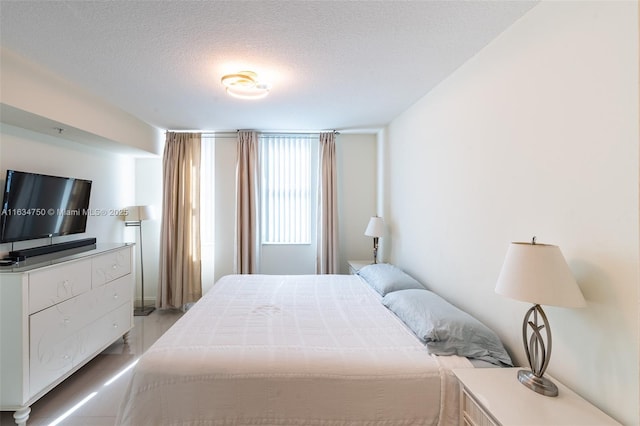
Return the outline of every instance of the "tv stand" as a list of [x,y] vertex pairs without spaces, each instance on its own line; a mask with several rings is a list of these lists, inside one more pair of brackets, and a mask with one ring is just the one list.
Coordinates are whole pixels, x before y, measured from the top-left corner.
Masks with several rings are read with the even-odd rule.
[[133,327],[133,304],[134,272],[132,261],[132,244],[104,244],[93,250],[62,257],[52,261],[43,261],[39,258],[29,259],[25,266],[16,266],[0,271],[0,354],[0,375],[2,382],[0,396],[0,411],[13,411],[16,424],[24,426],[29,418],[30,406],[121,337],[127,342],[128,333]]
[[43,255],[67,250],[85,246],[94,245],[96,244],[96,238],[85,238],[76,240],[36,247],[25,249],[10,251],[9,258],[19,260],[23,260],[30,257]]

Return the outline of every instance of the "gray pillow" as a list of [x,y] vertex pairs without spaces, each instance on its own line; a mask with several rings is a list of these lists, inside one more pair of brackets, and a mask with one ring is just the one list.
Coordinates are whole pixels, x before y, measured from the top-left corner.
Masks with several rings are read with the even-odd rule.
[[438,295],[425,289],[421,290],[408,289],[394,292],[383,297],[382,303],[399,317],[421,340],[425,342],[429,352],[438,355],[457,355],[469,358],[482,360],[501,366],[513,366],[512,362],[501,341],[495,333],[479,321],[467,313],[457,308]]
[[424,289],[424,286],[412,277],[407,274],[399,268],[393,265],[385,263],[367,265],[360,269],[357,274],[363,278],[367,283],[381,295],[384,296],[388,293],[395,291],[406,289]]

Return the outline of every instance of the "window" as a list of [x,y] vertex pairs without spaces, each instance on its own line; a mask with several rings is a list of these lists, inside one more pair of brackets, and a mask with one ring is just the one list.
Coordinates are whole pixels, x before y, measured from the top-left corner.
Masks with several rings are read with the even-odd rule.
[[311,244],[311,148],[312,138],[308,135],[276,135],[264,134],[259,136],[261,180],[261,239],[263,244]]

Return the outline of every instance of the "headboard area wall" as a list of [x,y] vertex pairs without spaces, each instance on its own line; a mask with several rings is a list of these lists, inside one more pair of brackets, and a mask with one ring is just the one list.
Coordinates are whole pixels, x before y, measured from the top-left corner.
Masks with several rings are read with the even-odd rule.
[[586,299],[588,307],[577,309],[546,307],[553,334],[553,352],[548,373],[624,424],[639,424],[639,285],[640,281],[639,178],[638,2],[542,2],[390,124],[385,133],[386,181],[384,214],[391,237],[384,242],[388,259],[497,331],[519,365],[526,364],[521,338],[521,322],[529,305],[495,294],[494,288],[510,241],[537,241],[559,245]]

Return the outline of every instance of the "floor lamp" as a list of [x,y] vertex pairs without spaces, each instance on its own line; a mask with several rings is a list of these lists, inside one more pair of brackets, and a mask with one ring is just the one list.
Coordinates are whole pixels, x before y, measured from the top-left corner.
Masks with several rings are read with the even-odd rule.
[[142,222],[146,220],[151,220],[154,218],[154,214],[152,206],[131,206],[127,208],[128,212],[125,218],[125,226],[129,227],[131,226],[138,227],[139,233],[141,279],[141,300],[140,307],[134,307],[134,316],[146,316],[156,309],[154,306],[145,307],[144,290],[144,279],[143,256],[142,226]]

